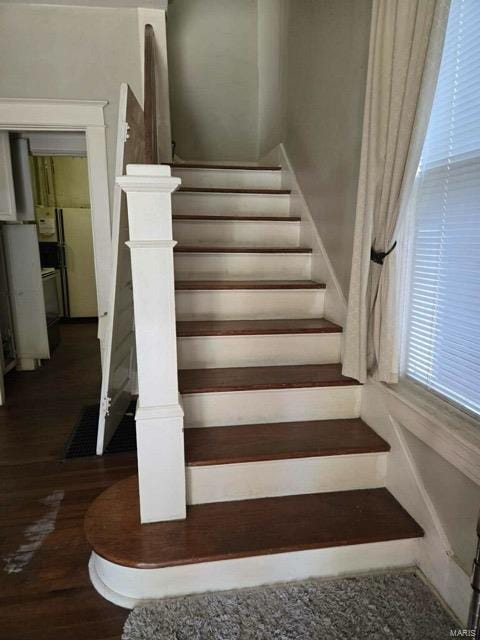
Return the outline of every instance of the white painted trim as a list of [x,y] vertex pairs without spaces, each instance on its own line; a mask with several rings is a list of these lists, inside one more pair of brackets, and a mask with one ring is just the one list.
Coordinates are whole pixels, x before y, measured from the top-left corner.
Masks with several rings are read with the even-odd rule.
[[298,334],[199,336],[177,337],[177,346],[179,365],[180,369],[199,368],[237,367],[254,366],[277,366],[299,364],[317,364],[338,363],[340,358],[341,338],[341,333],[304,333]]
[[270,152],[278,157],[282,170],[283,188],[291,188],[291,208],[290,212],[291,216],[300,215],[302,219],[300,237],[308,240],[307,246],[312,246],[312,279],[323,281],[327,286],[325,300],[325,317],[343,327],[345,323],[347,307],[347,303],[335,272],[301,188],[296,177],[294,169],[282,142],[277,149]]
[[187,504],[198,504],[294,495],[379,488],[384,486],[387,458],[387,452],[293,458],[224,464],[190,466],[186,466],[187,496]]
[[127,244],[131,249],[132,283],[135,318],[136,352],[139,398],[136,420],[140,508],[141,523],[181,519],[186,518],[185,469],[183,431],[183,409],[177,403],[179,399],[177,365],[173,247],[171,213],[171,193],[180,183],[180,179],[170,177],[170,167],[163,165],[131,165],[126,167],[127,175],[116,178],[117,182],[127,194],[129,237]]
[[190,428],[215,426],[220,428],[225,425],[283,422],[309,420],[348,419],[360,416],[361,386],[330,386],[321,387],[235,391],[183,394],[183,405],[185,413],[185,426]]
[[335,577],[373,570],[414,566],[418,543],[417,538],[374,543],[255,556],[218,561],[172,566],[159,569],[140,569],[121,566],[104,559],[93,552],[89,562],[90,578],[94,587],[104,598],[122,607],[131,608],[151,599],[175,596],[201,592],[233,589],[256,586],[264,584],[305,579],[313,577]]
[[127,241],[126,244],[130,249],[141,249],[150,248],[154,249],[161,248],[172,249],[176,246],[177,242],[168,240],[139,240],[135,241]]
[[[158,177],[146,175],[130,175],[117,177],[116,181],[120,186],[124,192],[155,193],[171,193],[177,189],[180,185],[182,181],[178,178],[170,177]],[[135,165],[127,165],[127,172],[128,170]]]
[[99,322],[98,334],[102,344],[104,333],[104,319],[108,310],[111,269],[111,229],[104,111],[107,101],[0,98],[0,130],[21,131],[25,130],[44,131],[84,131],[86,136],[92,228],[94,247],[95,277],[96,281]]
[[420,393],[416,394],[408,391],[400,385],[394,387],[381,383],[373,382],[384,395],[390,412],[399,422],[438,454],[478,485],[480,485],[480,433],[477,423],[461,412],[439,399],[429,403],[427,399]]
[[[140,3],[142,7],[148,7],[153,6],[157,9],[167,10],[168,6],[168,0],[75,0],[14,0],[13,4],[21,4],[43,5],[77,7],[75,8],[94,7],[119,8],[138,8]],[[1,4],[8,2],[8,0],[1,0]]]
[[456,561],[453,551],[444,528],[422,480],[415,462],[401,429],[395,419],[391,418],[393,429],[403,451],[411,474],[416,484],[428,516],[439,539],[434,541],[428,533],[419,545],[419,554],[417,562],[425,575],[432,583],[445,601],[462,622],[466,622],[467,618],[468,605],[470,601],[471,591],[469,576],[463,571]]
[[425,530],[425,537],[419,542],[416,563],[459,619],[465,624],[471,592],[467,574],[460,568],[453,554],[449,540],[440,518],[422,480],[417,465],[395,416],[390,411],[389,399],[381,384],[370,382],[362,389],[362,405],[360,417],[391,445],[391,450],[387,460],[387,469],[385,486],[420,525]]
[[70,129],[82,131],[91,126],[104,126],[103,108],[109,103],[105,101],[73,100],[39,99],[7,98],[0,98],[0,121],[1,127],[16,130],[22,129],[39,130],[47,128],[51,130],[61,130]]

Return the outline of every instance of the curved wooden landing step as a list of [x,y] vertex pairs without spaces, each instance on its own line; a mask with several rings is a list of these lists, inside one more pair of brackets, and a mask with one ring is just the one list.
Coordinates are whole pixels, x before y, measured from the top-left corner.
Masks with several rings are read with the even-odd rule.
[[297,334],[310,333],[341,333],[343,328],[323,318],[309,318],[303,319],[237,320],[203,321],[177,321],[177,337],[212,336],[259,335]]
[[186,463],[190,466],[200,466],[299,458],[389,452],[390,445],[385,441],[360,419],[332,419],[330,420],[258,424],[186,429],[184,433]]
[[178,253],[246,253],[291,254],[311,254],[313,248],[303,247],[247,246],[223,246],[196,244],[198,245],[176,245],[174,251]]
[[176,290],[226,290],[233,289],[238,290],[247,289],[251,290],[260,289],[270,290],[275,289],[325,289],[327,285],[315,281],[293,280],[210,280],[192,280],[190,281],[176,281],[175,286]]
[[424,532],[386,489],[358,490],[205,504],[188,507],[186,520],[140,525],[137,478],[133,476],[115,484],[99,496],[88,509],[85,522],[86,538],[96,554],[120,566],[148,569],[278,553],[422,537]]
[[259,165],[252,165],[212,164],[190,163],[170,163],[170,166],[175,169],[208,169],[233,170],[274,171],[279,171],[283,168],[278,165],[267,165],[263,166]]
[[271,189],[237,188],[221,188],[199,187],[180,187],[174,192],[173,196],[177,193],[209,193],[232,194],[239,194],[270,195],[290,195],[292,190],[284,189]]
[[179,391],[183,394],[274,389],[280,389],[359,385],[358,381],[341,375],[341,364],[309,364],[307,365],[268,366],[198,369],[186,369],[178,371]]

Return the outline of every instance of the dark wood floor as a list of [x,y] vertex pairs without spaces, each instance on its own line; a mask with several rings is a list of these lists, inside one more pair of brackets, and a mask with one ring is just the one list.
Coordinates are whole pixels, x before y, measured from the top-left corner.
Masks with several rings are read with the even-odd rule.
[[97,399],[100,386],[100,362],[95,324],[62,325],[62,343],[49,362],[37,372],[11,372],[6,379],[7,406],[0,407],[0,545],[1,550],[0,599],[0,639],[5,640],[102,640],[119,639],[127,612],[110,604],[98,595],[90,585],[87,566],[90,551],[83,532],[84,515],[92,500],[107,487],[137,471],[135,454],[117,454],[103,458],[88,458],[62,461],[62,452],[67,438],[77,419],[82,406]]

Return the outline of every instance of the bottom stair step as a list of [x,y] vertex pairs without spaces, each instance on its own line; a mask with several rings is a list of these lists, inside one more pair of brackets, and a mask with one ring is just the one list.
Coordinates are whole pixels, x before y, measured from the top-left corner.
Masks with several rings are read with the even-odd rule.
[[139,511],[137,477],[133,476],[115,484],[98,497],[87,512],[85,527],[87,538],[96,555],[114,564],[142,569],[152,569],[289,552],[421,537],[424,532],[385,488],[325,493],[207,504],[188,507],[186,520],[147,524],[142,526],[139,521]]

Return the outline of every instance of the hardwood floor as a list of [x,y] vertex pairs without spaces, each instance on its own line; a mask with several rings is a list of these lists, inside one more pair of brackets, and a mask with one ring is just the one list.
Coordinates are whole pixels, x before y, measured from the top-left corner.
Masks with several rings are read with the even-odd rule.
[[276,289],[325,289],[327,285],[315,281],[293,280],[202,280],[189,280],[187,281],[176,281],[175,286],[176,290],[232,290],[251,289],[255,290]]
[[179,370],[179,389],[181,394],[232,391],[237,391],[286,388],[302,388],[328,386],[350,386],[359,384],[356,380],[341,375],[341,364],[309,364],[307,365],[269,366],[196,369],[187,369]]
[[227,253],[231,254],[242,253],[279,253],[302,254],[312,254],[312,248],[296,247],[273,247],[247,246],[243,247],[237,246],[236,247],[215,245],[178,245],[173,249],[177,253]]
[[309,318],[305,319],[273,319],[253,320],[181,321],[177,322],[177,336],[181,337],[196,336],[263,335],[288,334],[317,333],[342,333],[342,328],[338,325],[334,324],[322,318]]
[[87,566],[90,550],[84,534],[84,514],[94,498],[106,488],[136,471],[136,454],[117,454],[100,458],[87,458],[62,461],[62,454],[66,440],[77,419],[82,405],[97,401],[100,385],[100,361],[95,324],[61,325],[62,343],[49,362],[36,372],[11,372],[6,379],[7,406],[0,407],[0,510],[0,543],[2,568],[0,576],[0,639],[5,640],[119,640],[127,612],[107,602],[95,592],[88,578]]
[[186,220],[192,220],[196,221],[203,220],[220,220],[224,221],[228,220],[237,221],[257,221],[262,222],[269,221],[292,222],[299,222],[302,218],[291,216],[287,217],[283,216],[258,216],[241,214],[233,215],[218,215],[210,214],[212,215],[186,214],[173,214],[172,217],[173,221]]
[[185,163],[170,163],[170,166],[175,168],[182,169],[188,168],[209,169],[234,170],[258,170],[279,171],[283,168],[278,165],[231,165],[225,164]]
[[179,187],[178,192],[189,193],[226,193],[247,194],[270,195],[289,195],[292,191],[285,189],[271,189],[227,188],[194,187]]
[[386,452],[390,450],[390,446],[360,419],[332,419],[330,420],[240,425],[218,427],[186,429],[184,434],[186,463],[190,466],[214,465],[311,457]]

